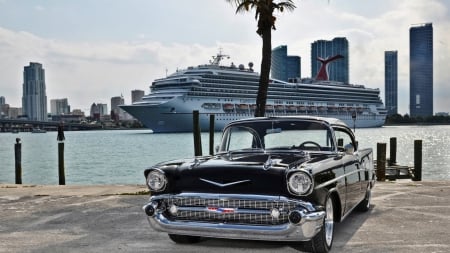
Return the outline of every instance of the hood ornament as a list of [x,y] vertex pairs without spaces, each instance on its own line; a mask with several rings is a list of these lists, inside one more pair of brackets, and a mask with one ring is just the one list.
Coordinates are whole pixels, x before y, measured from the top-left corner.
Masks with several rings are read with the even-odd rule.
[[265,161],[263,165],[263,169],[266,170],[270,169],[272,166],[276,165],[282,161],[281,159],[272,159],[270,155],[269,156],[267,160],[268,161]]
[[263,169],[265,170],[268,170],[273,164],[273,160],[272,160],[270,155],[269,154],[268,159],[263,165]]
[[249,182],[252,180],[246,180],[236,181],[228,183],[223,184],[218,182],[213,181],[201,178],[198,178],[202,181],[219,187],[226,187],[247,182]]

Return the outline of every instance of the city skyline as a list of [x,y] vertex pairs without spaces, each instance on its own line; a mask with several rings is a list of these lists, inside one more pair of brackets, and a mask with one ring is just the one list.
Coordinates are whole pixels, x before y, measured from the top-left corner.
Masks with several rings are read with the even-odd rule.
[[[0,93],[12,107],[21,107],[21,73],[27,62],[41,62],[46,68],[47,99],[68,98],[72,108],[79,108],[88,113],[91,103],[109,103],[110,98],[122,94],[128,94],[135,89],[141,89],[148,93],[151,82],[155,79],[164,77],[180,68],[207,63],[220,48],[231,57],[225,64],[233,62],[237,65],[253,62],[255,70],[259,72],[261,53],[261,40],[256,33],[256,24],[253,13],[235,15],[235,7],[224,1],[177,1],[169,0],[159,4],[151,1],[116,1],[105,10],[103,0],[95,1],[57,2],[44,0],[37,2],[0,0],[0,55],[3,59],[0,65]],[[336,37],[346,37],[349,42],[349,61],[350,82],[372,88],[379,88],[384,99],[384,51],[398,50],[398,102],[400,114],[409,113],[409,29],[412,24],[433,22],[434,38],[434,112],[450,111],[450,102],[446,99],[450,94],[447,83],[450,78],[450,74],[446,69],[450,53],[450,36],[447,32],[450,28],[449,1],[391,1],[363,2],[354,0],[342,1],[294,1],[297,7],[293,12],[277,14],[277,30],[273,32],[272,45],[288,45],[290,55],[299,55],[302,59],[301,77],[309,77],[311,72],[310,59],[311,43],[317,40],[330,40]],[[124,103],[131,103],[131,98],[127,95]],[[186,9],[195,10],[186,13]]]

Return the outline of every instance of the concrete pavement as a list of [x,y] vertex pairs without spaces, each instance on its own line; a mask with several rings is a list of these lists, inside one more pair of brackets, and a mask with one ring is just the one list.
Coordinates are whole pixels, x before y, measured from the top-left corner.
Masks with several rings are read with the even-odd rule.
[[[266,252],[280,251],[287,252],[300,252],[303,246],[268,242],[214,239],[206,239],[195,245],[178,245],[169,240],[167,235],[151,231],[141,207],[148,200],[148,195],[139,195],[148,191],[144,185],[80,186],[44,186],[0,184],[0,252],[158,252]],[[335,238],[332,252],[450,252],[450,182],[445,181],[431,182],[413,182],[406,180],[402,181],[377,183],[374,189],[372,200],[373,205],[370,211],[366,213],[354,212],[343,222],[336,225]]]

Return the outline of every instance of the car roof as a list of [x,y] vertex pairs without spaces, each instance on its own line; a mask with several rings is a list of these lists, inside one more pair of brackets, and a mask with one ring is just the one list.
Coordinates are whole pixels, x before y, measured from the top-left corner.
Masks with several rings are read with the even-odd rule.
[[327,124],[333,126],[339,126],[347,128],[349,127],[342,121],[336,118],[321,117],[311,116],[274,116],[272,117],[257,117],[238,120],[229,123],[227,126],[241,123],[264,120],[262,121],[273,120],[296,120],[315,121],[319,121]]

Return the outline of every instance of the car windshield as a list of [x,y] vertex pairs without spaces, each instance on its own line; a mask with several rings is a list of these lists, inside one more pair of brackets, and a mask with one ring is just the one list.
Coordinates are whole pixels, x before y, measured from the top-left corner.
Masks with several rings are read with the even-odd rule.
[[296,150],[319,151],[333,151],[335,146],[329,126],[321,122],[304,120],[262,120],[258,121],[244,122],[229,127],[225,130],[219,151],[225,152],[229,151],[262,149],[267,150]]

